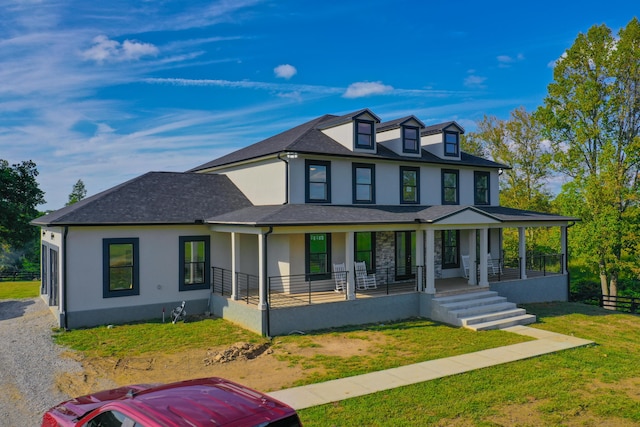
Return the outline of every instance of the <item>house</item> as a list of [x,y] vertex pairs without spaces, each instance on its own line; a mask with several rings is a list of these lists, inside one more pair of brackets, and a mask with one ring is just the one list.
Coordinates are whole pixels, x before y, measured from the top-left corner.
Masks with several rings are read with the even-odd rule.
[[[184,300],[189,313],[211,312],[265,335],[423,316],[456,325],[484,328],[531,322],[536,319],[514,306],[519,303],[568,300],[567,230],[575,218],[499,207],[499,176],[508,166],[460,151],[461,126],[454,122],[427,126],[414,115],[384,122],[368,108],[341,116],[325,115],[182,173],[151,172],[32,221],[42,233],[42,297],[48,302],[62,327],[71,328],[158,318]],[[526,251],[526,231],[544,227],[559,231],[560,251],[532,259]],[[518,230],[518,253],[508,254],[503,251],[503,230]]]

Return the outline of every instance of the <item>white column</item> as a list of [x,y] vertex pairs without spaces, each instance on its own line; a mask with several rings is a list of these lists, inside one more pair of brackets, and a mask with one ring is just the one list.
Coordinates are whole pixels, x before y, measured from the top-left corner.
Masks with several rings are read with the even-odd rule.
[[416,276],[418,287],[419,290],[422,285],[423,281],[424,267],[424,231],[422,230],[416,230],[416,265],[417,269]]
[[562,265],[562,274],[568,274],[568,233],[568,226],[560,226],[561,237],[561,243]]
[[240,263],[240,243],[239,234],[235,232],[231,232],[231,263],[232,285],[232,289],[231,300],[238,300],[239,294],[238,287],[237,274]]
[[266,259],[265,258],[265,246],[266,236],[263,234],[258,234],[258,266],[259,298],[258,309],[262,310],[266,310],[267,306],[267,278],[265,272]]
[[489,287],[488,276],[488,270],[487,266],[488,258],[488,254],[486,249],[488,245],[488,228],[480,228],[480,240],[479,244],[480,250],[480,277],[479,286],[484,287]]
[[477,255],[476,250],[477,245],[476,238],[476,229],[474,229],[469,231],[469,266],[469,270],[468,285],[477,285],[476,264],[476,259]]
[[522,280],[527,278],[526,271],[526,236],[524,227],[518,227],[519,241],[519,255],[521,264],[520,265],[520,271]]
[[355,276],[354,272],[355,268],[354,247],[355,233],[350,231],[345,233],[345,264],[347,271],[347,299],[352,300],[356,299],[355,292]]
[[426,293],[432,295],[436,293],[435,284],[435,233],[433,229],[430,228],[426,230],[426,255],[425,259],[426,279]]

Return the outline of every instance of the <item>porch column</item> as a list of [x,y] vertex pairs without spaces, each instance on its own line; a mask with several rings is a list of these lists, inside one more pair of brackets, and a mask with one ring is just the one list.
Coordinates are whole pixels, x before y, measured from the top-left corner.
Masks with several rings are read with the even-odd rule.
[[355,233],[351,231],[345,233],[345,263],[347,270],[347,299],[352,300],[356,299],[355,292],[355,276],[354,272],[355,268],[354,247]]
[[266,236],[263,234],[258,234],[258,274],[259,294],[259,298],[258,309],[263,310],[267,310],[267,287],[266,260],[266,249],[265,245],[266,241]]
[[480,253],[480,277],[479,286],[484,287],[489,287],[488,276],[488,265],[487,267],[488,259],[488,254],[486,249],[488,246],[488,228],[480,228],[480,238],[479,247],[481,248]]
[[469,262],[468,285],[477,285],[476,262],[477,255],[476,250],[477,245],[476,238],[476,229],[472,229],[474,230],[470,230],[469,239],[469,251],[468,249],[469,257]]
[[429,227],[426,231],[426,255],[425,259],[426,281],[426,293],[432,295],[436,293],[435,284],[435,230]]
[[[423,282],[424,260],[424,231],[420,230],[416,230],[416,265],[417,269],[416,276],[418,287],[420,290]],[[423,267],[421,268],[422,263]]]
[[231,232],[231,265],[232,283],[232,287],[231,300],[238,300],[238,294],[239,296],[238,287],[237,274],[238,268],[240,264],[240,243],[239,234],[235,232]]
[[518,227],[519,241],[519,255],[521,263],[520,266],[520,271],[521,279],[527,279],[526,270],[526,236],[524,227]]
[[561,236],[561,246],[562,262],[562,266],[561,270],[563,274],[568,274],[568,226],[560,226]]

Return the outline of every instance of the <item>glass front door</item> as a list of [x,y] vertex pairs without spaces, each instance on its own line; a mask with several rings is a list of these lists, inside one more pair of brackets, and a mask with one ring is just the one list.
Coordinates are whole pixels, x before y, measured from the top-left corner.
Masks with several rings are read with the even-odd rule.
[[412,231],[395,232],[395,272],[396,280],[410,279],[415,277],[415,273],[414,269],[415,263],[416,243],[416,234]]

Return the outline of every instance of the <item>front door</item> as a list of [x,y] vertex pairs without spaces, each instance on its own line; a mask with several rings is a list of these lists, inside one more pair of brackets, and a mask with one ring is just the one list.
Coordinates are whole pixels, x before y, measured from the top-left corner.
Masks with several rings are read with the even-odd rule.
[[395,233],[395,272],[396,280],[410,279],[415,277],[414,269],[416,245],[416,236],[414,231],[399,231]]

